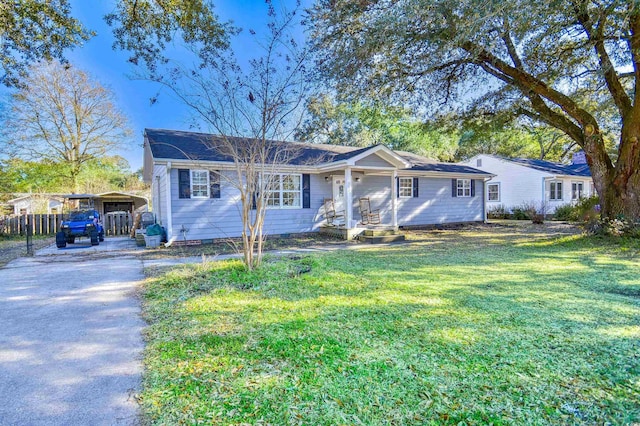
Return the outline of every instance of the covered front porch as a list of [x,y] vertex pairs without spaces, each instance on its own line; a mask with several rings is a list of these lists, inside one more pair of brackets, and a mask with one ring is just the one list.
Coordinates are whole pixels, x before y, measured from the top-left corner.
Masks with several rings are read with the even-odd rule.
[[[392,151],[381,145],[365,150],[359,155],[354,156],[346,160],[330,163],[321,168],[322,175],[326,184],[331,186],[331,207],[325,205],[325,216],[329,219],[325,225],[321,227],[321,232],[341,237],[347,239],[351,239],[367,230],[371,233],[378,232],[390,233],[398,230],[398,169],[404,169],[408,167],[409,163]],[[335,220],[331,220],[331,213],[326,209],[334,209]],[[362,212],[374,213],[369,217]],[[362,203],[367,203],[363,209]]]

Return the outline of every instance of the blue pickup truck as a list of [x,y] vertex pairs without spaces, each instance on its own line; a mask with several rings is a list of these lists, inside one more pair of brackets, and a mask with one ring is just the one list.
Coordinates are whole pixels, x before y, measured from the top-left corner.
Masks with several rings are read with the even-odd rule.
[[56,235],[56,244],[58,248],[64,248],[68,244],[74,244],[77,237],[89,237],[91,245],[97,245],[104,240],[104,229],[100,219],[100,215],[98,211],[94,209],[71,211],[67,219],[63,220],[61,226],[60,230]]

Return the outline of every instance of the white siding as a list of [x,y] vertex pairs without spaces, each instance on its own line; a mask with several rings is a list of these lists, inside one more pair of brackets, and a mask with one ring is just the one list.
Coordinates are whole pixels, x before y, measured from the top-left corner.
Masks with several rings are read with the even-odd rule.
[[[398,226],[413,226],[480,221],[484,221],[483,202],[483,180],[475,180],[475,197],[452,197],[452,179],[444,178],[418,178],[418,198],[398,198]],[[365,176],[362,180],[354,185],[354,218],[360,219],[358,203],[360,197],[370,197],[371,209],[380,209],[382,224],[390,224],[392,220],[391,214],[391,178],[387,176]]]
[[385,167],[392,167],[394,166],[376,154],[372,154],[355,162],[356,166],[364,166]]
[[156,217],[156,221],[162,226],[166,226],[168,222],[167,219],[168,208],[167,199],[166,176],[167,178],[166,166],[162,165],[153,165],[153,173],[151,183],[151,192],[152,204],[151,209],[154,213]]
[[[478,155],[466,162],[460,163],[497,175],[486,184],[500,183],[500,201],[486,201],[488,211],[495,206],[502,205],[509,209],[526,203],[532,203],[537,207],[546,202],[547,213],[553,213],[558,206],[571,203],[571,183],[575,181],[583,182],[585,195],[590,195],[590,191],[592,179],[588,177],[579,177],[555,179],[553,174],[537,170],[499,158],[487,155]],[[563,181],[563,200],[550,200],[550,188],[549,184],[551,180]],[[481,166],[476,165],[479,158],[482,162]]]
[[[178,171],[174,169],[172,173],[171,185],[173,221],[172,226],[172,235],[178,240],[184,238],[188,240],[199,239],[212,239],[234,237],[240,236],[242,232],[239,192],[229,181],[221,180],[221,199],[178,199]],[[322,212],[324,198],[331,198],[331,184],[326,182],[323,176],[311,174],[310,179],[310,208],[282,209],[271,209],[267,210],[263,232],[268,235],[317,231],[320,225],[324,223]],[[187,229],[186,235],[180,230]]]
[[[468,161],[463,164],[497,175],[486,184],[496,183],[500,183],[500,201],[487,201],[487,210],[501,204],[508,208],[511,208],[526,203],[534,203],[538,205],[542,203],[544,194],[543,191],[544,179],[552,176],[551,174],[539,171],[497,158],[491,156],[479,155]],[[478,158],[482,160],[482,165],[478,168],[476,161]]]
[[[169,234],[176,240],[214,239],[240,236],[242,232],[238,192],[229,182],[221,178],[221,199],[178,199],[178,169],[171,169],[171,199],[172,223]],[[419,178],[419,198],[398,198],[398,226],[425,225],[461,222],[482,221],[484,217],[482,203],[484,194],[482,180],[475,180],[476,196],[464,198],[452,196],[451,179]],[[324,199],[333,197],[331,180],[325,180],[326,175],[318,175],[310,174],[310,208],[284,209],[271,209],[266,212],[264,232],[268,235],[318,231],[319,227],[325,223],[323,212]],[[391,203],[391,177],[365,175],[353,186],[353,218],[359,222],[359,197],[369,197],[372,209],[380,209],[382,224],[390,224],[392,220]],[[163,165],[153,172],[160,176],[160,194],[165,195],[162,185],[167,181],[162,172],[167,170]],[[154,186],[153,199],[155,207],[158,203],[157,198],[158,191]],[[163,206],[159,212],[165,212],[169,210]],[[161,218],[163,223],[167,223],[166,219]],[[159,183],[154,178],[154,185]]]

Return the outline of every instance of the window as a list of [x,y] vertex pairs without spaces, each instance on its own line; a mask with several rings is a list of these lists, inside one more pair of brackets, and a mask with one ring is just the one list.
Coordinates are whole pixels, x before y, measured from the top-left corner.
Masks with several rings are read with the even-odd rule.
[[554,181],[550,182],[550,190],[549,199],[552,200],[561,200],[563,199],[562,192],[562,182],[558,181]]
[[409,198],[413,197],[413,178],[401,178],[403,177],[399,178],[398,194],[400,198]]
[[302,208],[302,194],[301,175],[297,174],[275,174],[269,176],[268,188],[269,194],[267,201],[267,206],[271,208]]
[[469,179],[457,179],[457,197],[471,197],[471,180]]
[[204,170],[191,170],[191,198],[209,198],[209,175],[208,171]]
[[500,201],[500,184],[498,183],[489,183],[491,184],[487,184],[487,200],[490,201]]
[[476,162],[476,167],[482,167],[482,159],[477,159]]
[[584,186],[583,182],[572,182],[572,200],[578,200],[584,197]]
[[178,194],[179,198],[184,199],[194,198],[198,199],[207,198],[221,198],[220,175],[220,171],[178,169]]

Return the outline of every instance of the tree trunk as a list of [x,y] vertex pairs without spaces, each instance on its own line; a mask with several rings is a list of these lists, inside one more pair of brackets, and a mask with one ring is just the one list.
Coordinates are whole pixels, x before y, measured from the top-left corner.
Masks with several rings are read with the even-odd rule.
[[[640,145],[636,133],[640,133],[640,126],[630,126],[626,122],[622,132],[619,154],[615,167],[609,167],[605,157],[609,157],[603,147],[601,135],[596,135],[585,138],[584,146],[594,182],[600,198],[601,210],[601,217],[610,219],[625,218],[633,221],[640,219]],[[629,132],[629,126],[634,130]]]

